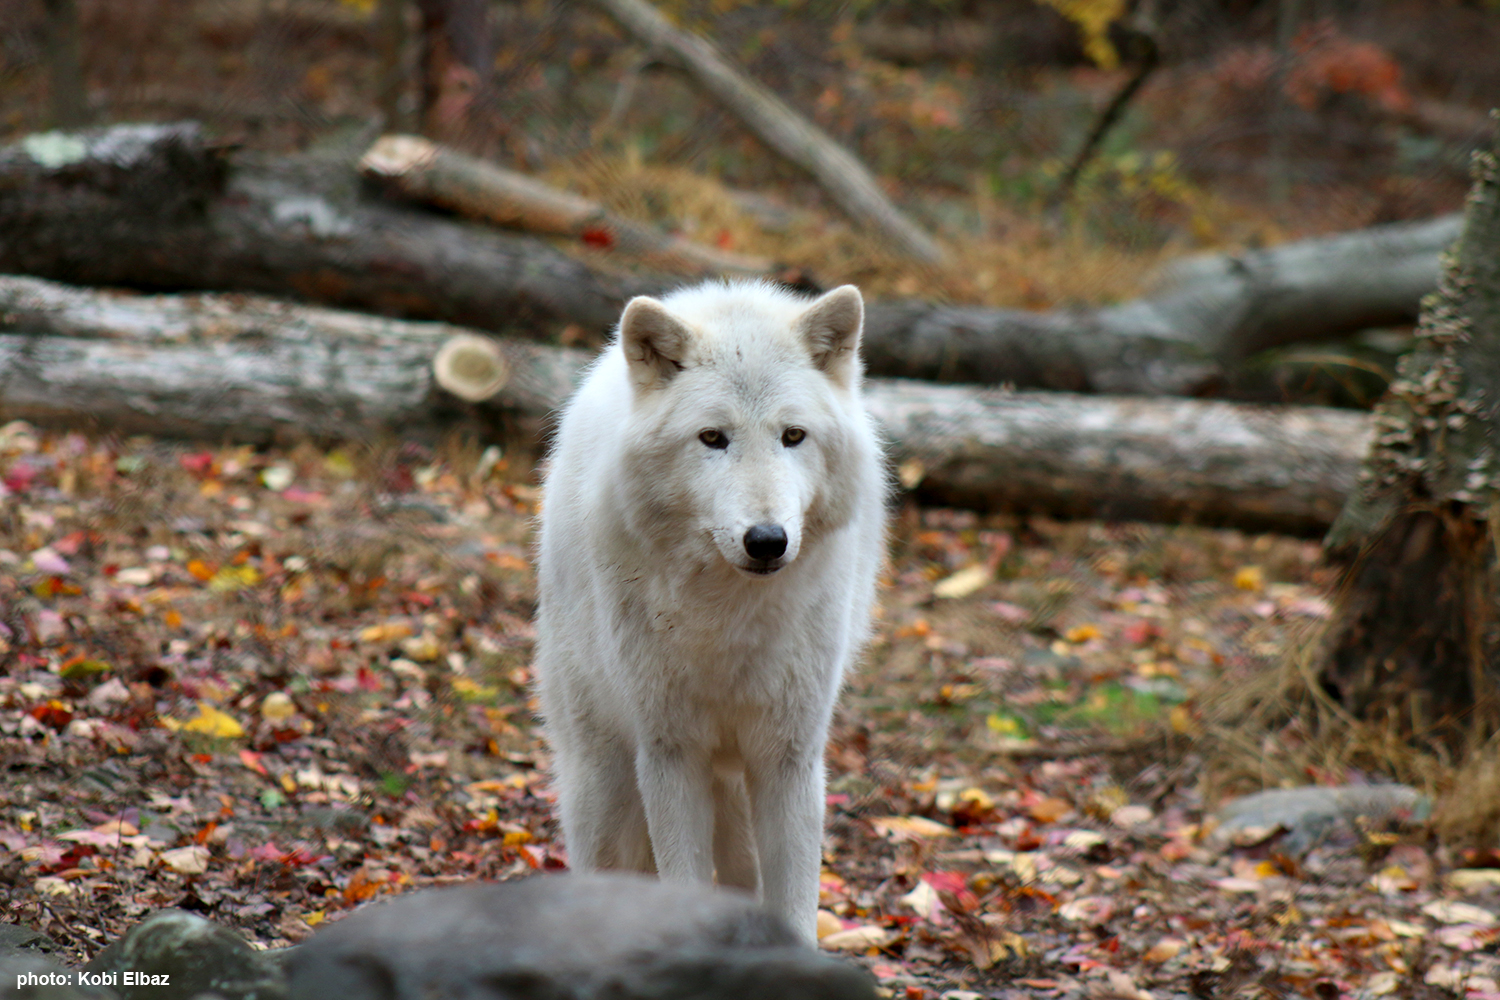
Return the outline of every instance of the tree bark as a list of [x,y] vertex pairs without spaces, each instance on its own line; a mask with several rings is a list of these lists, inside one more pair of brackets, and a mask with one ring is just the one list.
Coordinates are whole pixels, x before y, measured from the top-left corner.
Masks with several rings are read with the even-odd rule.
[[491,77],[494,56],[489,23],[488,0],[416,0],[422,22],[421,40],[422,118],[424,132],[433,138],[446,139],[458,134],[470,109]]
[[377,141],[360,160],[360,172],[406,198],[447,208],[464,216],[535,233],[568,236],[594,246],[617,250],[663,270],[699,276],[716,275],[764,276],[772,267],[771,261],[717,250],[614,215],[597,203],[532,178],[413,136],[387,134]]
[[[664,293],[676,278],[610,270],[606,253],[586,264],[543,242],[361,196],[350,164],[291,159],[229,162],[207,145],[194,125],[118,127],[66,136],[33,136],[0,150],[0,269],[76,283],[118,285],[148,290],[244,290],[401,317],[438,320],[541,339],[574,324],[596,339],[613,325],[630,295]],[[909,302],[869,302],[864,351],[869,371],[881,375],[1086,392],[1206,395],[1223,391],[1236,363],[1256,350],[1412,320],[1422,294],[1436,287],[1439,253],[1459,232],[1457,215],[1424,223],[1389,226],[1251,252],[1193,257],[1171,269],[1161,290],[1140,299],[1099,309],[1041,312]]]
[[668,278],[642,279],[573,260],[545,242],[361,197],[353,164],[312,160],[241,161],[234,167],[206,142],[196,124],[120,126],[63,136],[36,136],[0,150],[0,272],[19,272],[71,283],[162,290],[204,289],[260,292],[402,317],[442,320],[540,338],[575,323],[600,333],[613,325],[630,295],[665,288]]
[[445,342],[464,331],[446,324],[408,322],[238,295],[137,296],[77,288],[34,279],[0,276],[0,411],[4,418],[91,425],[117,432],[264,443],[302,438],[359,439],[395,433],[429,437],[458,426],[539,443],[548,417],[569,394],[589,355],[510,338],[494,338],[510,377],[486,405],[473,406],[439,389],[431,363]]
[[[494,339],[508,377],[492,399],[468,404],[439,390],[431,368],[441,347],[456,336],[474,336],[444,324],[411,323],[239,296],[218,295],[137,297],[68,287],[28,278],[0,278],[0,418],[94,424],[116,431],[261,442],[295,437],[360,438],[389,433],[431,435],[462,426],[537,446],[546,423],[565,400],[589,355],[505,338]],[[1347,411],[1245,406],[1211,401],[1133,399],[1003,391],[877,379],[867,384],[867,404],[886,431],[893,461],[917,497],[928,502],[1064,516],[1194,522],[1307,533],[1325,528],[1351,486],[1369,435],[1369,417]]]
[[1361,483],[1327,538],[1330,551],[1351,557],[1326,643],[1321,675],[1323,685],[1359,718],[1391,721],[1408,732],[1476,745],[1500,726],[1500,703],[1496,682],[1497,626],[1495,536],[1491,516],[1500,497],[1500,291],[1500,163],[1493,148],[1475,155],[1475,182],[1466,205],[1461,240],[1445,261],[1439,291],[1425,301],[1415,350],[1402,361],[1398,376],[1375,413],[1376,441],[1363,467]]
[[44,0],[46,15],[46,56],[49,72],[51,123],[55,128],[64,129],[76,128],[84,124],[88,117],[86,85],[82,67],[81,38],[77,0]]
[[944,256],[937,243],[892,203],[868,169],[854,156],[780,99],[775,93],[744,75],[706,39],[675,27],[645,0],[594,0],[597,5],[644,44],[670,56],[771,149],[811,174],[854,221],[885,233],[899,251],[923,261],[937,262]]
[[1332,520],[1355,481],[1358,459],[1372,436],[1367,414],[1320,407],[1257,406],[1214,401],[1005,391],[894,380],[871,380],[866,400],[888,435],[892,457],[923,502],[980,509],[1042,512],[1052,516],[1206,524],[1301,534],[1317,533]]

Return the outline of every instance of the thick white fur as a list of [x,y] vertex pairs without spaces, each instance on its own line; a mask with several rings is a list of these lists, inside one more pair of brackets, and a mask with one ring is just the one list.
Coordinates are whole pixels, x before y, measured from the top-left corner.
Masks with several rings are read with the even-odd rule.
[[[814,940],[825,801],[824,752],[829,721],[843,676],[866,638],[884,542],[884,482],[877,433],[861,402],[858,348],[864,309],[857,289],[847,285],[813,301],[758,283],[708,284],[657,299],[632,299],[618,332],[565,411],[547,476],[540,536],[537,677],[567,849],[573,869],[657,870],[668,881],[717,881],[754,890],[807,940]],[[751,525],[782,525],[787,551],[767,566],[747,557],[743,538]],[[709,447],[700,436],[714,429],[728,438],[728,447]],[[806,431],[799,444],[787,444],[788,428]]]

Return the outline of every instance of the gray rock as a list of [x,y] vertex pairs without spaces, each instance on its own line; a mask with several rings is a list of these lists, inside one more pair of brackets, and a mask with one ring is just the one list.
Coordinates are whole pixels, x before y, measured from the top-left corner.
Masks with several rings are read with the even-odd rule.
[[79,973],[67,969],[38,952],[22,949],[0,953],[0,1000],[117,1000],[117,995],[108,989],[79,985]]
[[1219,824],[1215,831],[1217,837],[1232,842],[1247,838],[1264,838],[1279,829],[1288,831],[1282,845],[1289,854],[1303,854],[1340,829],[1352,830],[1355,819],[1362,817],[1377,823],[1399,818],[1419,822],[1430,816],[1431,803],[1417,789],[1397,784],[1376,784],[1327,787],[1317,786],[1267,791],[1231,800],[1222,805],[1216,814]]
[[742,894],[624,874],[567,874],[412,893],[362,910],[317,933],[288,959],[290,1000],[418,1000],[422,998],[483,998],[497,1000],[874,1000],[874,983],[863,970],[802,945],[788,927]]
[[172,908],[152,915],[100,952],[85,967],[85,972],[101,975],[124,1000],[187,1000],[209,992],[227,1000],[285,1000],[285,981],[276,964],[265,959],[237,934],[190,913]]
[[44,933],[24,926],[11,924],[0,924],[0,956],[21,953],[50,953],[60,950],[57,942]]

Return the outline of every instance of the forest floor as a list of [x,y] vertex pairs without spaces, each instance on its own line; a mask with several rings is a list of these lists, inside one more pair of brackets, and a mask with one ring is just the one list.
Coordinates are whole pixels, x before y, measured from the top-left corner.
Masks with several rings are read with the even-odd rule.
[[[465,444],[253,451],[47,433],[14,423],[0,430],[0,811],[0,897],[10,920],[45,930],[80,960],[159,907],[193,909],[269,948],[296,941],[367,900],[420,887],[564,869],[530,689],[534,580],[528,547],[538,497],[530,459]],[[1331,572],[1313,541],[1200,529],[1024,521],[910,507],[897,513],[875,640],[846,690],[829,751],[829,822],[823,879],[824,939],[871,969],[891,997],[1056,996],[1500,996],[1500,887],[1478,875],[1456,886],[1450,852],[1416,832],[1337,834],[1294,852],[1268,830],[1230,842],[1211,833],[1220,798],[1289,777],[1324,785],[1374,779],[1348,768],[1279,776],[1252,752],[1227,768],[1207,750],[1214,692],[1273,672],[1327,613]]]

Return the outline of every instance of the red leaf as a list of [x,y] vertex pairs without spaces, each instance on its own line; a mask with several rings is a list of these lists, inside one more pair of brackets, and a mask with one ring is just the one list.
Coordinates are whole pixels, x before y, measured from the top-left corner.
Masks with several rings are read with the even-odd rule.
[[179,456],[179,465],[186,471],[200,478],[206,478],[213,473],[214,455],[208,451],[199,453],[187,454]]
[[241,749],[239,752],[240,761],[248,768],[263,776],[269,776],[267,770],[261,762],[262,754],[245,749]]
[[579,236],[586,245],[599,249],[611,249],[615,244],[616,240],[612,230],[602,226],[593,226],[585,228]]

